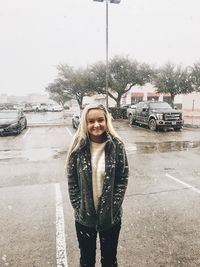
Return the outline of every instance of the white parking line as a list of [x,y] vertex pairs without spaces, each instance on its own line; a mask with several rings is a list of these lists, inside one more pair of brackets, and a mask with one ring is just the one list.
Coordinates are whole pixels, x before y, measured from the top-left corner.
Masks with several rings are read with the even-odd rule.
[[55,184],[56,200],[56,253],[57,267],[66,267],[68,266],[67,259],[66,248],[65,229],[64,218],[63,205],[62,196],[60,188],[60,184],[56,183],[58,184]]
[[24,139],[30,130],[30,128],[28,128],[24,135],[23,134],[22,139],[23,137]]
[[167,177],[172,179],[173,180],[174,180],[179,183],[183,184],[183,185],[188,187],[190,189],[194,191],[195,191],[195,192],[200,194],[200,190],[198,188],[194,187],[189,184],[182,181],[177,178],[174,177],[167,173],[166,174]]
[[70,131],[68,127],[66,127],[66,129],[68,132],[71,137],[73,135],[71,131]]

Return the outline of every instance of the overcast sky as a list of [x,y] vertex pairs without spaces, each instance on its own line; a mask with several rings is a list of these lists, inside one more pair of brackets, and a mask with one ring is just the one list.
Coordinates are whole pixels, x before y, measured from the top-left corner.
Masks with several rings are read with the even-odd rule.
[[[105,16],[106,4],[89,0],[0,0],[0,94],[5,93],[9,95],[25,95],[31,93],[45,93],[45,87],[56,78],[57,74],[56,66],[61,63],[65,63],[75,67],[84,66],[101,60],[105,61]],[[134,59],[159,66],[169,61],[177,64],[190,65],[200,59],[200,0],[121,0],[121,4],[109,4],[109,59],[115,55],[129,56]]]

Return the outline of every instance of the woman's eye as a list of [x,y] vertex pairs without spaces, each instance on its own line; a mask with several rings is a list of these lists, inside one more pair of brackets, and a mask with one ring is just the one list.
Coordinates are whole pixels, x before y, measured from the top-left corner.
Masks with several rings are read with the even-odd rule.
[[104,122],[104,118],[100,118],[96,120],[88,120],[89,125],[90,124],[94,124],[96,122],[100,123]]

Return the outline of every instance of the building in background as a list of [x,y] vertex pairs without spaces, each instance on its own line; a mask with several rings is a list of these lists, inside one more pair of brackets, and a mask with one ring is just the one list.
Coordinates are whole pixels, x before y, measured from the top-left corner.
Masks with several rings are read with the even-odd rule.
[[[133,104],[135,104],[141,101],[151,100],[160,101],[164,101],[170,103],[171,103],[171,97],[170,93],[162,94],[156,92],[156,88],[152,85],[150,84],[146,84],[143,86],[133,86],[130,91],[123,95],[121,102],[122,105]],[[189,93],[191,94],[183,95],[179,95],[175,96],[174,103],[177,107],[177,108],[185,110],[194,110],[199,111],[200,109],[200,93]]]
[[49,99],[49,95],[47,94],[42,95],[40,94],[36,94],[32,93],[34,94],[30,94],[23,96],[8,95],[4,94],[0,95],[0,103],[20,104],[31,103],[40,104],[38,103],[43,103],[43,102],[48,104],[55,103],[53,100]]
[[[123,95],[121,101],[121,105],[126,105],[138,103],[138,102],[148,100],[152,100],[164,101],[169,103],[171,102],[171,98],[170,94],[161,94],[156,92],[156,88],[151,84],[147,84],[143,86],[133,86],[130,91]],[[29,104],[34,104],[36,105],[41,103],[52,104],[56,104],[55,101],[51,100],[48,94],[40,95],[42,94],[36,94],[32,93],[34,94],[30,94],[23,96],[13,96],[15,95],[10,96],[5,94],[0,94],[0,104],[11,104],[15,105],[16,104],[21,105]],[[195,92],[185,95],[179,95],[175,96],[174,102],[178,109],[181,109],[191,111],[200,111],[200,93]],[[84,97],[83,102],[83,106],[92,103],[96,103],[106,105],[106,96],[101,94],[97,94],[89,97],[88,96]],[[66,104],[70,107],[75,109],[79,108],[77,101],[73,99]],[[108,97],[108,101],[109,107],[116,107],[116,102],[112,98]]]
[[192,93],[191,93],[187,95],[182,95],[182,105],[184,110],[193,111],[200,111],[200,93],[194,92]]

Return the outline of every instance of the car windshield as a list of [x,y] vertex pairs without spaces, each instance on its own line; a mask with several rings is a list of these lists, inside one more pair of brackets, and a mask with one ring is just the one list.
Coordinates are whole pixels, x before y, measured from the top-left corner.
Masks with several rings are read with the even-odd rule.
[[0,111],[0,119],[13,119],[17,118],[17,114],[19,114],[15,111]]
[[171,106],[166,102],[156,102],[154,103],[150,103],[150,107],[153,109],[171,109]]

